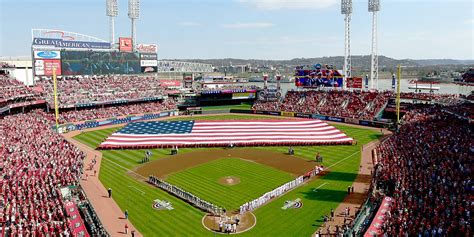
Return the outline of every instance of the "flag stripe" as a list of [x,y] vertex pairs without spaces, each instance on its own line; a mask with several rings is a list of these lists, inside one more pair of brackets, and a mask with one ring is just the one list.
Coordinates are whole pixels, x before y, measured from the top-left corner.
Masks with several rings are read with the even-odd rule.
[[339,130],[319,120],[286,120],[288,121],[275,120],[253,121],[255,120],[232,121],[224,121],[186,121],[164,122],[142,122],[130,123],[124,128],[108,137],[105,142],[101,144],[100,148],[109,148],[141,146],[153,146],[157,147],[168,146],[218,145],[262,145],[271,144],[275,145],[296,144],[347,144],[351,143],[353,139],[347,136]]

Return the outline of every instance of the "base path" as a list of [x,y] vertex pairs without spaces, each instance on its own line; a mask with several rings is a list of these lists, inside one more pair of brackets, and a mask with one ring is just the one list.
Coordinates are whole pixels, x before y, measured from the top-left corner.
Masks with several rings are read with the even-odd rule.
[[[124,213],[112,198],[108,198],[108,194],[107,189],[103,186],[98,177],[99,175],[102,156],[102,153],[91,148],[73,139],[72,137],[79,134],[79,132],[72,132],[63,135],[69,142],[73,144],[86,154],[86,157],[84,161],[84,172],[83,177],[80,183],[82,188],[86,194],[88,199],[94,208],[101,222],[108,233],[112,236],[129,236],[131,231],[135,230],[135,236],[142,236],[129,220],[124,219]],[[91,164],[95,156],[97,162],[93,169],[89,171],[89,164]],[[128,224],[128,234],[125,234],[125,224]],[[97,170],[96,176],[94,176],[94,170]],[[112,191],[112,197],[113,195],[113,189]]]

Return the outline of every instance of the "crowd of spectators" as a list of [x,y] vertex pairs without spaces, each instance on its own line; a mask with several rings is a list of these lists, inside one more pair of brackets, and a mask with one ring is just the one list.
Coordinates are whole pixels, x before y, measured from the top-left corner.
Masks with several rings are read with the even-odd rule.
[[151,102],[110,106],[106,107],[98,107],[83,109],[76,110],[72,110],[65,112],[60,112],[59,123],[70,123],[97,119],[101,119],[124,116],[129,115],[136,115],[148,113],[164,111],[173,110],[177,109],[176,102],[172,99],[164,99],[166,100],[155,102]]
[[15,66],[16,65],[12,65],[5,62],[0,62],[0,68],[14,68]]
[[445,104],[454,104],[459,103],[460,99],[460,95],[452,94],[445,94],[425,93],[404,92],[400,92],[400,98],[405,99],[421,100],[437,102]]
[[455,116],[444,112],[444,108],[437,106],[408,111],[404,123],[394,135],[377,147],[378,159],[382,169],[378,174],[377,180],[392,184],[394,204],[382,228],[386,236],[472,236],[472,197],[473,193],[472,172],[472,159],[474,151],[474,143],[472,137],[472,127],[466,119],[459,119]]
[[263,101],[257,101],[252,108],[255,110],[280,111],[297,112],[301,113],[316,114],[363,119],[373,119],[388,101],[392,94],[390,91],[383,92],[337,91],[338,90],[325,91],[311,90],[309,91],[288,91],[283,101],[282,102],[278,101],[271,102]]
[[449,106],[445,108],[445,110],[462,117],[474,120],[474,104],[469,102],[467,102],[465,103],[453,106]]
[[[113,76],[72,77],[58,78],[57,83],[59,104],[62,107],[72,106],[78,104],[83,104],[98,103],[125,100],[140,100],[148,98],[154,98],[165,95],[165,88],[161,86],[160,81],[153,77],[145,76],[119,76],[115,75]],[[36,82],[45,92],[48,103],[53,104],[54,100],[54,88],[53,81],[44,79]]]
[[0,120],[0,138],[2,142],[0,150],[0,167],[1,171],[0,182],[0,217],[4,223],[3,228],[7,229],[6,236],[67,236],[71,233],[69,229],[68,222],[59,188],[64,186],[77,185],[81,176],[84,154],[77,148],[68,142],[50,128],[51,122],[43,111],[36,110],[28,113],[7,116]]
[[4,102],[13,100],[18,99],[22,99],[32,97],[39,96],[39,93],[34,91],[26,86],[22,83],[8,76],[4,75],[0,75],[0,101],[4,101]]

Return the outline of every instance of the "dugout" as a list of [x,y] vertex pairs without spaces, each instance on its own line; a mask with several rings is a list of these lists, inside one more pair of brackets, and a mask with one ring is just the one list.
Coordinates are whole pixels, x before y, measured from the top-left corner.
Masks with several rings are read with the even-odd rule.
[[202,114],[202,108],[200,107],[190,107],[186,108],[186,115]]

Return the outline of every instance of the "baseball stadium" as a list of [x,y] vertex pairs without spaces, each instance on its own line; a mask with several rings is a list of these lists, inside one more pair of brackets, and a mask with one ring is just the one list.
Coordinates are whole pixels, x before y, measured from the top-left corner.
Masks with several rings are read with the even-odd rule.
[[[0,175],[0,236],[225,236],[473,236],[472,226],[473,100],[472,65],[463,76],[462,83],[443,83],[403,78],[404,66],[393,67],[388,79],[379,78],[376,16],[380,9],[380,0],[368,0],[369,12],[373,18],[373,43],[367,75],[352,70],[350,32],[352,0],[341,0],[341,10],[345,24],[344,60],[339,64],[317,62],[307,65],[292,65],[286,68],[263,67],[256,80],[209,63],[159,59],[157,42],[140,43],[136,28],[140,14],[140,0],[128,0],[128,16],[131,22],[131,36],[115,37],[115,19],[118,15],[118,0],[105,0],[111,38],[106,40],[84,34],[54,29],[31,29],[31,55],[25,58],[0,57]],[[236,70],[246,70],[249,66],[231,66]]]

